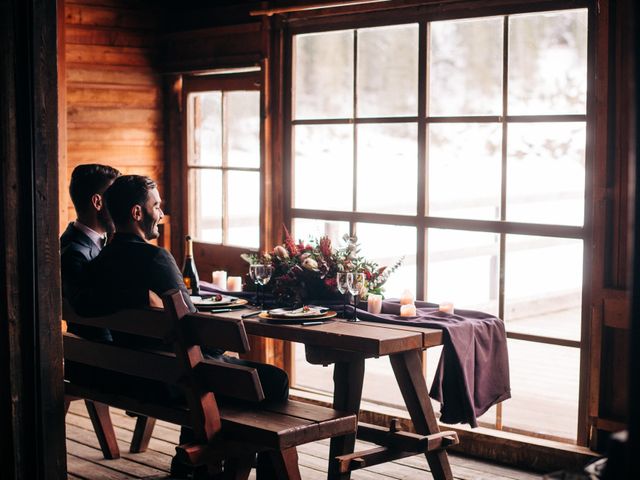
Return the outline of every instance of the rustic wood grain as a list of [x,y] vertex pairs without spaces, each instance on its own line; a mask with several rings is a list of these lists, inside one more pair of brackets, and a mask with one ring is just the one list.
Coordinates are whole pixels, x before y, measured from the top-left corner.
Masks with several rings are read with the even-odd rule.
[[[156,64],[159,52],[160,11],[146,3],[135,0],[66,0],[64,13],[59,22],[64,28],[64,57],[66,68],[66,139],[67,164],[60,171],[60,185],[67,189],[71,173],[78,164],[99,163],[113,166],[125,174],[138,174],[150,176],[157,182],[161,195],[165,184],[162,83]],[[76,216],[69,199],[61,195],[61,229]]]

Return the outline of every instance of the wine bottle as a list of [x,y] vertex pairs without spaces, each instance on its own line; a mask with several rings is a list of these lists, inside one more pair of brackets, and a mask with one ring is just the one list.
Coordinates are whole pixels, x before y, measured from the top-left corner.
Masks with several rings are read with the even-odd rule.
[[186,245],[184,263],[182,271],[183,279],[186,287],[189,294],[195,296],[199,295],[199,279],[193,256],[193,246],[191,237],[187,235],[185,239],[186,241]]

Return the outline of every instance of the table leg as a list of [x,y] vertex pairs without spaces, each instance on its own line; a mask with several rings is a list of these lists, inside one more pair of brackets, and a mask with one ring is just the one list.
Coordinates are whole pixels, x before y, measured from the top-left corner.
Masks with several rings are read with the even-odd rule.
[[[346,362],[336,362],[334,366],[334,392],[333,409],[356,414],[359,412],[362,393],[365,360],[362,358]],[[337,471],[337,463],[332,461],[337,456],[354,452],[356,435],[344,435],[346,436],[333,437],[330,442],[329,466],[328,475],[328,480],[349,480],[351,473],[341,474]]]
[[[415,350],[396,354],[390,356],[391,364],[407,408],[417,433],[424,435],[436,433],[440,431],[428,394],[428,390],[422,370],[420,351]],[[426,457],[435,480],[454,480],[446,451],[445,449],[433,452],[427,453]]]

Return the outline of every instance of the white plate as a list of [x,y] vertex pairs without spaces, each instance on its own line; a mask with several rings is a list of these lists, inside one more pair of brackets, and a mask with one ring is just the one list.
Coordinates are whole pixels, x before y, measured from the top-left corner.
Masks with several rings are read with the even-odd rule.
[[313,318],[322,316],[325,312],[318,309],[310,308],[309,310],[305,311],[301,308],[293,310],[280,308],[276,309],[272,309],[267,312],[270,317],[275,318]]
[[222,295],[222,298],[219,300],[215,300],[215,296],[204,299],[199,296],[191,296],[192,303],[197,307],[202,307],[225,306],[230,305],[236,303],[239,299],[236,297]]

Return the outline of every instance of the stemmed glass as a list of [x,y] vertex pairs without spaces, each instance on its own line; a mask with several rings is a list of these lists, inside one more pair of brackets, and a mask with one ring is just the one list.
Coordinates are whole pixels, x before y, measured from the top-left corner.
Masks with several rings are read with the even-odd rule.
[[271,265],[255,264],[251,264],[249,271],[250,277],[257,287],[256,292],[256,303],[258,303],[258,299],[260,290],[262,290],[261,301],[261,310],[264,310],[265,296],[264,290],[264,286],[269,282],[273,272],[273,268]]
[[347,300],[348,287],[348,283],[347,279],[349,274],[346,272],[338,272],[336,276],[336,287],[338,291],[342,294],[343,300],[343,313],[344,317],[346,318],[347,314],[346,304]]
[[347,285],[349,292],[353,295],[354,299],[354,311],[352,321],[358,321],[356,310],[359,298],[360,293],[364,288],[364,284],[365,280],[364,273],[347,273]]

